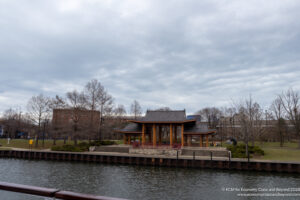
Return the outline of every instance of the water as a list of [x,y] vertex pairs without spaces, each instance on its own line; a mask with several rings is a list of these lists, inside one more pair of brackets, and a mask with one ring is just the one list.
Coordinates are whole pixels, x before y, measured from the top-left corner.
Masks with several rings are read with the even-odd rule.
[[[236,195],[240,192],[221,191],[224,188],[264,188],[268,189],[277,187],[278,188],[300,188],[300,175],[294,174],[288,174],[257,172],[245,172],[233,171],[173,168],[118,165],[67,162],[51,161],[37,161],[17,159],[0,159],[0,181],[46,187],[84,193],[131,199],[233,199],[242,199]],[[0,199],[7,200],[46,199],[46,198],[2,191],[0,189]],[[292,197],[288,199],[296,199],[296,197]],[[277,199],[282,199],[282,197],[277,197]],[[271,199],[269,197],[264,199]]]

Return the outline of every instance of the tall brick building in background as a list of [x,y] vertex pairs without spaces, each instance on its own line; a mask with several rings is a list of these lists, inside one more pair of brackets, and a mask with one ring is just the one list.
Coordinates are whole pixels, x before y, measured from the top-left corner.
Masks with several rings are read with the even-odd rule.
[[52,124],[54,130],[55,130],[57,137],[68,136],[72,135],[73,137],[75,136],[78,138],[95,138],[98,132],[99,132],[100,120],[100,113],[99,111],[95,111],[80,109],[53,109],[53,113]]

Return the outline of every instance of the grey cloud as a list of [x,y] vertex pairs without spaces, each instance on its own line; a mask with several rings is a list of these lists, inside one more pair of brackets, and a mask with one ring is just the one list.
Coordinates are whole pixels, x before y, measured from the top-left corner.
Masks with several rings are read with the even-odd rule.
[[[299,55],[300,32],[299,13],[300,2],[294,1],[274,1],[270,2],[252,1],[198,1],[194,0],[182,1],[75,1],[26,1],[22,2],[9,0],[0,2],[0,25],[1,29],[0,48],[0,92],[0,111],[12,104],[25,104],[28,98],[41,92],[48,95],[63,94],[72,88],[81,89],[88,80],[97,77],[115,98],[117,103],[124,103],[128,108],[133,99],[138,99],[145,109],[166,106],[179,109],[185,108],[191,113],[205,106],[222,106],[230,103],[230,99],[246,96],[250,93],[262,104],[267,105],[276,94],[292,86],[299,89],[300,62]],[[22,101],[17,100],[20,93]]]

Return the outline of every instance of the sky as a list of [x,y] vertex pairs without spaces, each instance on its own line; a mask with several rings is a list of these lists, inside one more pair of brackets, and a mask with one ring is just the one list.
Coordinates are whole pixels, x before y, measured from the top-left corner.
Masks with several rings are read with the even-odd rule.
[[186,109],[188,113],[193,113],[204,107],[211,106],[222,107],[231,105],[233,100],[245,98],[250,95],[263,107],[267,107],[278,94],[290,88],[300,91],[300,1],[282,0],[263,1],[259,0],[244,1],[240,0],[167,0],[81,0],[0,0],[0,113],[9,108],[17,108],[26,111],[26,104],[30,97],[42,93],[47,96],[64,95],[67,91],[81,90],[90,79],[97,79],[114,98],[116,105],[123,104],[128,111],[133,100],[137,100],[144,110],[165,107],[176,109]]

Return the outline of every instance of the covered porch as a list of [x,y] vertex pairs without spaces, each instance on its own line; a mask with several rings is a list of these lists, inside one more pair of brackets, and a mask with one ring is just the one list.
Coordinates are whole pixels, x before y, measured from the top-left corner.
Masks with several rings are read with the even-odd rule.
[[130,145],[134,143],[138,143],[140,145],[144,146],[161,147],[165,146],[166,147],[175,148],[187,146],[195,146],[197,142],[199,147],[209,147],[209,143],[210,141],[214,142],[213,137],[215,131],[207,132],[189,132],[189,130],[185,131],[185,127],[183,123],[182,124],[174,123],[153,123],[151,124],[145,123],[141,124],[137,124],[136,128],[140,127],[141,130],[136,129],[136,131],[129,131],[123,132],[123,140],[124,144],[128,144]]

